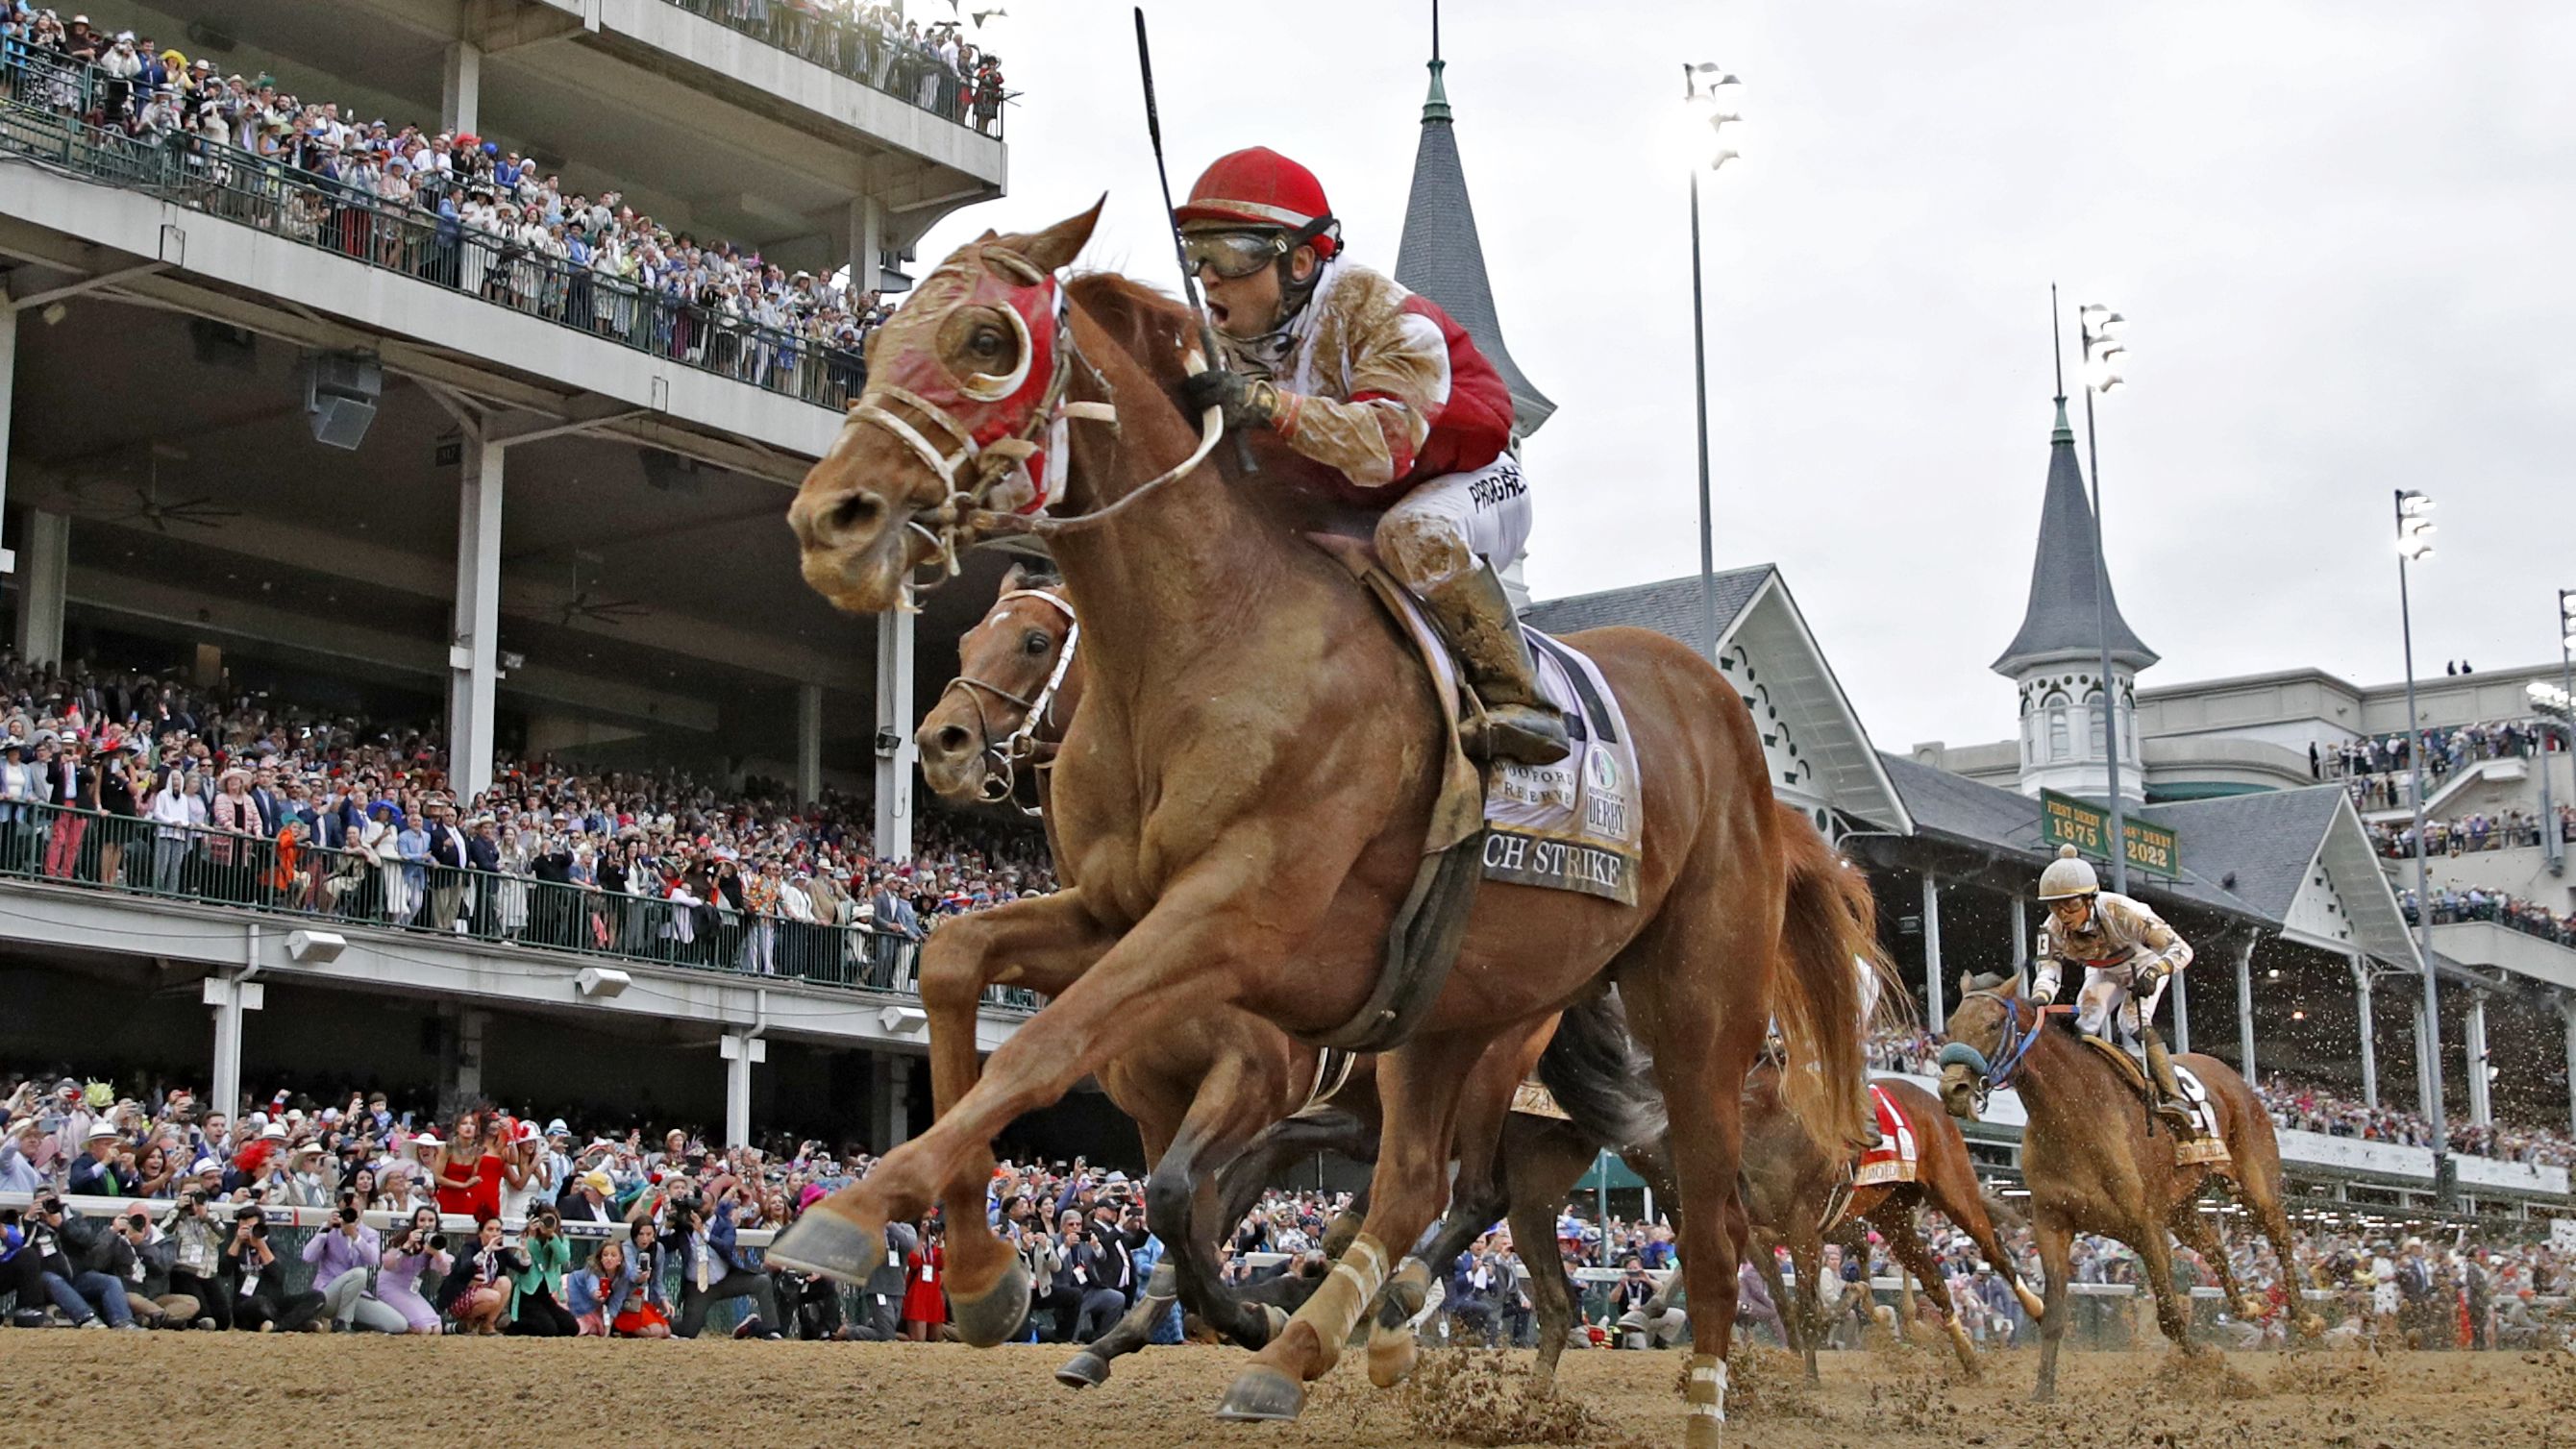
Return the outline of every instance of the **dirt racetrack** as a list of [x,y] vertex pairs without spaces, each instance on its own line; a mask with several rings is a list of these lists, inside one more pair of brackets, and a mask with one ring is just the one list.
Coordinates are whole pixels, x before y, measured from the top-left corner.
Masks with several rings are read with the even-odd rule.
[[[1680,1442],[1679,1353],[1569,1353],[1564,1381],[1575,1402],[1528,1406],[1517,1391],[1528,1355],[1426,1354],[1421,1385],[1388,1394],[1370,1390],[1355,1353],[1318,1390],[1297,1425],[1219,1425],[1208,1413],[1241,1353],[1202,1347],[1156,1349],[1123,1363],[1109,1386],[1076,1395],[1050,1378],[1061,1351],[1045,1346],[978,1352],[954,1345],[384,1339],[371,1336],[83,1333],[57,1330],[0,1332],[13,1389],[0,1444],[55,1447],[111,1424],[139,1428],[138,1442],[270,1448],[435,1440],[493,1449],[559,1449],[568,1442],[639,1445],[713,1441],[775,1449],[936,1445],[951,1449],[1351,1446],[1355,1449],[1424,1449],[1437,1443],[1667,1445]],[[2036,1355],[2007,1353],[1974,1385],[1921,1349],[1828,1355],[1821,1389],[1808,1390],[1777,1351],[1739,1352],[1731,1443],[1753,1449],[2169,1446],[2173,1449],[2503,1449],[2576,1445],[2576,1356],[2516,1353],[2371,1355],[2360,1351],[2230,1355],[2209,1369],[2182,1369],[2166,1352],[2066,1355],[2057,1405],[2027,1406]]]

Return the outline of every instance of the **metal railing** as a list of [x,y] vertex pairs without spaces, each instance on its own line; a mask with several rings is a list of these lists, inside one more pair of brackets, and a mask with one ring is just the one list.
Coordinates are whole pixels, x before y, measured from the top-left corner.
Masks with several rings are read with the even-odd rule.
[[[864,924],[824,924],[744,911],[723,903],[609,891],[592,885],[448,866],[402,856],[392,835],[369,847],[328,848],[280,838],[23,801],[0,800],[0,879],[47,882],[459,940],[527,947],[630,962],[917,996],[918,941]],[[1030,1011],[1038,1000],[1023,989],[996,987],[986,993],[990,1005]]]
[[987,117],[973,116],[971,78],[958,77],[936,58],[924,54],[901,37],[848,14],[827,10],[828,0],[665,0],[671,4],[960,125],[1001,140],[1005,107],[997,103]]
[[845,409],[865,384],[861,352],[754,322],[728,309],[722,297],[681,298],[463,224],[455,218],[379,198],[325,177],[183,132],[141,138],[93,119],[115,99],[100,72],[23,53],[0,56],[0,150],[279,236],[374,268],[395,272],[668,361],[834,410]]

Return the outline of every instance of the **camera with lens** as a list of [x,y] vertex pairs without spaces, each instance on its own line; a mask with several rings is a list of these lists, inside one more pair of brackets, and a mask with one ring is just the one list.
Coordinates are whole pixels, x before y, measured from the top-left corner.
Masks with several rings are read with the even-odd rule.
[[688,1232],[694,1225],[702,1210],[701,1200],[693,1196],[675,1197],[665,1208],[664,1232],[676,1234]]
[[343,1224],[353,1224],[359,1221],[361,1215],[359,1209],[352,1205],[341,1207],[338,1211],[338,1221]]

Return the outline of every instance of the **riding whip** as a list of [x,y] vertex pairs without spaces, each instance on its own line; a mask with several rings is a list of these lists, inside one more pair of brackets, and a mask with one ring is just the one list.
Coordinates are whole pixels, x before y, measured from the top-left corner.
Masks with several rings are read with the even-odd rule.
[[[1198,289],[1195,270],[1190,266],[1177,220],[1173,219],[1174,209],[1164,154],[1148,44],[1146,20],[1141,5],[1133,10],[1146,117],[1167,222],[1170,226],[1181,271],[1184,297],[1199,322],[1204,353],[1209,366],[1218,365],[1220,357],[1213,328]],[[1259,471],[1247,438],[1238,429],[1233,439],[1240,472],[1250,475]]]

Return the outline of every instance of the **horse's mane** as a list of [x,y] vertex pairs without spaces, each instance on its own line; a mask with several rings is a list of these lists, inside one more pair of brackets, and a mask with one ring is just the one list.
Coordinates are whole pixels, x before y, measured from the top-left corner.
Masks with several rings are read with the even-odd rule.
[[1065,282],[1068,294],[1126,352],[1155,377],[1167,384],[1178,381],[1181,370],[1177,342],[1189,333],[1191,319],[1183,304],[1160,290],[1115,272],[1076,273]]

